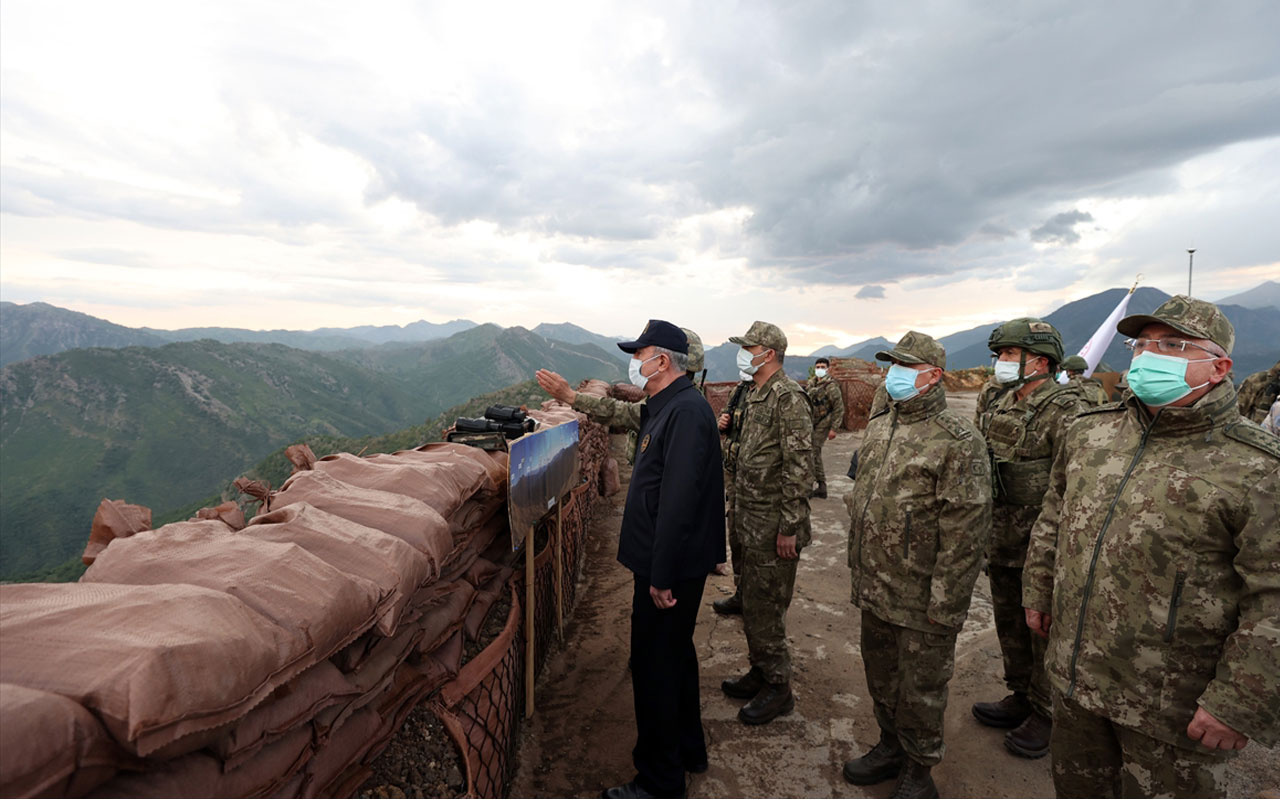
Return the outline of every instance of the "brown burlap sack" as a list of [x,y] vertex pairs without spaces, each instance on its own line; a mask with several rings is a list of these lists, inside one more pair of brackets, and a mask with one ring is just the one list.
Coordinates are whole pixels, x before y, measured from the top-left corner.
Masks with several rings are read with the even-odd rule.
[[343,572],[298,546],[267,541],[234,534],[216,521],[174,523],[121,541],[103,553],[81,578],[81,583],[129,584],[133,585],[190,584],[228,593],[297,638],[312,654],[310,664],[328,657],[375,624],[385,595],[379,586],[356,575]]
[[487,451],[480,448],[448,442],[437,442],[423,445],[411,451],[400,451],[391,455],[397,458],[425,457],[432,460],[446,462],[462,459],[476,463],[485,470],[491,485],[485,484],[484,489],[498,492],[505,495],[507,480],[507,464],[506,453],[501,451]]
[[378,631],[385,636],[393,636],[407,604],[419,587],[435,577],[431,560],[401,539],[373,528],[357,524],[303,502],[279,505],[270,513],[257,516],[242,534],[259,540],[295,544],[339,570],[359,576],[376,584],[384,596],[378,615]]
[[275,690],[270,697],[253,710],[230,730],[209,746],[209,750],[221,759],[224,771],[234,770],[268,744],[281,738],[297,727],[307,725],[319,713],[325,709],[354,699],[362,692],[331,661],[322,661]]
[[293,466],[292,473],[309,470],[313,468],[317,459],[314,453],[306,443],[301,443],[287,447],[284,454],[286,458]]
[[239,530],[245,528],[245,521],[244,514],[237,503],[233,501],[228,501],[213,507],[208,507],[200,509],[191,521],[204,520],[219,520],[234,530]]
[[468,574],[468,578],[478,589],[469,609],[464,624],[464,630],[470,641],[478,641],[480,631],[493,605],[504,592],[509,591],[507,587],[513,571],[513,567],[496,565],[484,559],[479,559]]
[[0,668],[0,681],[61,694],[93,711],[116,740],[132,752],[144,756],[188,734],[206,730],[240,718],[301,669],[310,653],[304,643],[229,594],[192,585],[129,586],[88,583],[68,584],[16,584],[0,586],[0,641],[4,642]]
[[138,761],[125,753],[90,712],[78,703],[60,695],[6,683],[0,685],[0,797],[60,797],[81,796],[108,780],[122,767],[137,766]]
[[203,751],[167,761],[152,761],[147,763],[145,772],[121,773],[114,779],[98,788],[87,796],[98,798],[161,798],[194,797],[225,798],[288,796],[282,793],[303,770],[313,752],[310,727],[304,725],[290,731],[280,739],[264,747],[234,770],[224,771],[219,759]]
[[621,487],[618,461],[612,457],[608,457],[603,463],[601,478],[601,494],[604,496],[611,496],[617,493]]
[[385,532],[403,540],[430,560],[433,572],[437,572],[454,545],[448,522],[434,509],[420,500],[395,493],[362,488],[346,483],[323,471],[317,469],[296,474],[285,483],[284,489],[275,496],[274,503],[276,507],[304,501],[317,508],[353,522]]
[[147,507],[125,503],[123,500],[111,500],[104,498],[95,513],[88,542],[81,559],[85,565],[91,565],[99,554],[116,538],[125,538],[138,532],[149,530],[152,525],[152,511]]
[[435,509],[446,520],[465,502],[483,488],[488,479],[488,471],[474,460],[457,458],[447,461],[379,455],[364,459],[343,452],[324,457],[315,464],[315,471],[323,472],[354,486],[404,495],[420,500]]
[[365,708],[355,713],[336,729],[325,744],[320,747],[305,767],[305,776],[302,788],[302,797],[328,797],[331,784],[349,767],[359,762],[375,743],[375,736],[380,729],[382,720],[375,711]]

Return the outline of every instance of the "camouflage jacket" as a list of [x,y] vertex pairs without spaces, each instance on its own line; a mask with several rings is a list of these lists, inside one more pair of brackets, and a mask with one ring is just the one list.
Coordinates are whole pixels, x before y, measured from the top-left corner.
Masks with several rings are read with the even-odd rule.
[[828,431],[842,427],[844,416],[844,399],[838,382],[828,377],[823,379],[814,378],[808,385],[807,393],[811,401],[813,410],[813,428],[825,436]]
[[808,500],[813,484],[811,457],[813,426],[809,402],[798,384],[779,370],[764,383],[748,392],[744,405],[743,422],[738,441],[733,486],[735,522],[746,546],[773,547],[777,536],[797,536],[797,545],[803,547],[810,542],[810,512]]
[[991,459],[992,489],[994,505],[992,531],[988,554],[989,562],[998,566],[1022,568],[1024,562],[1031,529],[1039,513],[1056,450],[1060,446],[1065,428],[1078,412],[1088,407],[1081,400],[1078,387],[1070,383],[1063,385],[1047,380],[1021,400],[1012,390],[996,397],[979,417],[978,426],[984,437]]
[[983,385],[980,389],[977,398],[974,423],[980,428],[980,420],[982,415],[994,400],[1010,390],[994,378],[993,374]]
[[989,461],[985,442],[972,423],[947,409],[945,390],[939,385],[920,396],[891,406],[869,422],[860,452],[859,468],[852,492],[845,499],[851,515],[848,560],[852,573],[852,601],[886,622],[922,631],[939,633],[959,631],[966,617],[972,592],[989,538],[992,505]]
[[1252,374],[1241,383],[1239,390],[1239,414],[1255,422],[1261,423],[1268,413],[1280,390],[1280,361],[1272,368]]
[[1280,740],[1280,442],[1238,415],[1235,390],[1225,381],[1188,408],[1164,408],[1154,417],[1134,398],[1082,412],[1066,430],[1064,446],[1058,450],[1042,512],[1034,527],[1023,580],[1024,606],[1053,614],[1045,666],[1056,689],[1093,712],[1174,745],[1193,747],[1185,732],[1198,704],[1223,722],[1270,747]]
[[1070,379],[1067,385],[1079,386],[1081,402],[1088,406],[1096,406],[1109,402],[1109,398],[1101,382],[1093,378],[1078,377]]
[[601,397],[578,392],[572,405],[573,410],[586,414],[594,422],[613,428],[621,428],[626,430],[627,434],[626,456],[628,463],[634,463],[641,417],[647,397],[637,402],[629,402],[608,397]]
[[[730,414],[730,422],[728,430],[724,432],[722,439],[722,458],[726,474],[730,476],[736,471],[736,463],[746,406],[745,397],[755,385],[750,381],[742,381],[735,387],[723,412]],[[732,495],[732,485],[727,480],[726,487],[728,493]]]

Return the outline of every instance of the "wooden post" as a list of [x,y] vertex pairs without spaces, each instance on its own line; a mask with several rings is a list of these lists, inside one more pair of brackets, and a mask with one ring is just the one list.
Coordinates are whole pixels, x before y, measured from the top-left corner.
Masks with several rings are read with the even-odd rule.
[[525,602],[527,654],[526,675],[526,701],[525,706],[526,718],[532,718],[535,709],[534,692],[536,658],[535,637],[535,577],[534,528],[530,527],[525,536],[526,586],[526,598]]
[[564,547],[563,524],[563,512],[564,498],[557,498],[557,512],[556,539],[554,553],[555,585],[557,616],[557,630],[559,637],[563,640],[563,621],[564,617],[563,596],[563,575],[562,554]]

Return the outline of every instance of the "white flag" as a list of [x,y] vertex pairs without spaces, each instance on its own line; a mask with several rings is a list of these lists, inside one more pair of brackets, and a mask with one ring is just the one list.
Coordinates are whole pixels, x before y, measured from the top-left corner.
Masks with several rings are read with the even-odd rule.
[[1117,306],[1078,353],[1082,357],[1086,360],[1088,367],[1084,373],[1086,377],[1091,376],[1116,333],[1116,326],[1120,320],[1126,313],[1128,304],[1133,292],[1132,288],[1122,298]]

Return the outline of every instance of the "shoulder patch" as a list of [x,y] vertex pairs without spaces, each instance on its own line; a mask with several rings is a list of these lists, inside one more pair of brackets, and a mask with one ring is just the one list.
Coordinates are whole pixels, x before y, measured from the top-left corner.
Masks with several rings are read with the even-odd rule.
[[934,421],[956,439],[964,440],[972,437],[972,430],[968,427],[957,417],[949,413],[942,413],[935,417]]
[[1280,437],[1271,434],[1255,423],[1242,419],[1241,421],[1227,426],[1224,430],[1224,434],[1230,438],[1256,448],[1276,458],[1280,458]]

